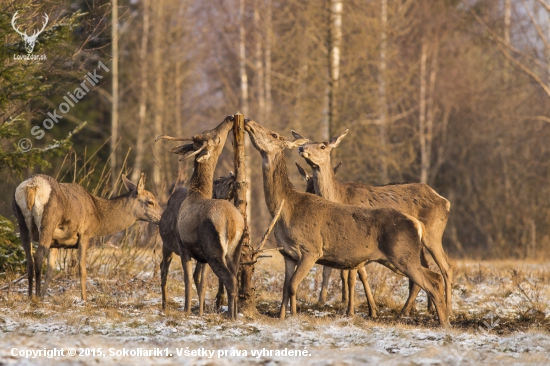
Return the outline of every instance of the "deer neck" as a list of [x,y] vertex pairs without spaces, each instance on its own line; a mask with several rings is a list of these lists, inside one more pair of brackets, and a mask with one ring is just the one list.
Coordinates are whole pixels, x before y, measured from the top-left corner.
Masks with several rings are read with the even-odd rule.
[[316,166],[313,170],[313,180],[316,194],[330,201],[335,202],[341,202],[341,198],[338,191],[338,183],[335,178],[333,170],[330,164],[324,164],[327,166]]
[[188,186],[188,196],[194,196],[207,199],[211,199],[213,195],[212,183],[213,179],[215,165],[218,159],[212,157],[205,162],[199,163],[195,161],[193,173],[191,177],[190,182]]
[[126,229],[133,224],[136,220],[134,212],[134,208],[131,202],[130,193],[128,193],[112,199],[104,199],[93,196],[95,202],[99,219],[99,226],[95,232],[95,236],[103,236]]
[[[264,184],[264,191],[266,204],[271,215],[274,216],[281,201],[284,199],[288,202],[288,195],[295,190],[288,177],[286,165],[286,159],[283,151],[272,154],[262,154],[262,168]],[[285,208],[290,206],[285,203]]]

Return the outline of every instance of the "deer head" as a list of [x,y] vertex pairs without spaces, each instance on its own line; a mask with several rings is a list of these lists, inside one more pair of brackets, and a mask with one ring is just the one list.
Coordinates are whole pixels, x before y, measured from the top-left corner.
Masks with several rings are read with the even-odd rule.
[[183,155],[180,161],[194,157],[196,163],[203,163],[209,161],[213,158],[217,159],[221,153],[229,132],[233,125],[233,116],[227,116],[222,123],[215,128],[210,130],[206,130],[199,134],[194,135],[192,138],[177,138],[164,135],[158,136],[155,141],[162,139],[177,141],[192,141],[193,143],[182,145],[171,149],[170,151],[175,154]]
[[16,27],[15,22],[18,17],[18,12],[16,11],[13,15],[11,23],[13,28],[16,32],[22,36],[25,43],[25,47],[28,54],[32,53],[37,39],[39,35],[43,32],[47,24],[49,19],[47,14],[44,14],[44,23],[41,30],[37,31],[35,30],[31,36],[26,35],[26,31],[22,32]]
[[[346,130],[338,135],[330,139],[330,141],[317,143],[313,142],[309,142],[299,147],[299,153],[306,161],[312,168],[316,168],[320,166],[330,166],[330,154],[331,150],[339,145],[342,140],[347,134],[350,130]],[[293,131],[291,132],[295,138],[303,138],[301,135]]]
[[[308,174],[298,163],[295,163],[299,172],[299,173],[306,183],[306,192],[309,193],[315,194],[314,182],[313,177]],[[337,172],[342,163],[342,161],[340,161],[333,169],[334,174],[335,176]]]
[[303,138],[299,138],[293,139],[286,137],[280,135],[274,131],[270,130],[254,121],[247,119],[245,121],[245,129],[249,134],[251,141],[254,146],[263,156],[266,155],[274,154],[285,149],[293,149],[308,142],[310,140]]
[[147,221],[155,224],[159,224],[163,211],[153,194],[145,189],[145,174],[142,172],[137,185],[132,182],[123,175],[122,176],[123,184],[129,192],[128,197],[129,204],[133,205],[135,220]]
[[234,197],[234,188],[235,178],[234,173],[230,170],[228,177],[220,177],[214,180],[213,185],[213,190],[214,192],[213,197],[219,199],[232,200]]

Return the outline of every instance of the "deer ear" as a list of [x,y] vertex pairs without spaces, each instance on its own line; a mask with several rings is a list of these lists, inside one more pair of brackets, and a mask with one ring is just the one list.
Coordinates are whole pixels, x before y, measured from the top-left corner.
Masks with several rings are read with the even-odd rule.
[[334,174],[336,174],[340,167],[342,163],[342,161],[340,161],[333,169]]
[[287,139],[286,142],[286,148],[291,149],[293,149],[297,147],[305,144],[309,142],[309,140],[304,138],[300,138],[293,141],[291,141]]
[[192,144],[187,144],[178,146],[171,149],[170,150],[172,153],[180,155],[184,155],[190,152],[194,151],[193,144],[191,143]]
[[303,179],[307,182],[309,179],[309,177],[306,171],[297,163],[295,163],[300,174]]
[[137,190],[137,186],[132,182],[124,175],[122,175],[122,180],[125,187],[128,191],[130,191]]
[[211,156],[210,151],[206,149],[202,151],[201,151],[198,155],[196,159],[197,162],[201,163],[207,161]]
[[349,130],[350,129],[346,129],[345,131],[338,135],[330,139],[329,143],[329,147],[333,148],[338,146],[343,138],[348,134]]
[[293,130],[291,130],[291,132],[294,137],[294,138],[299,139],[303,139],[304,137],[295,131]]
[[137,190],[138,194],[144,191],[145,189],[145,180],[146,180],[144,172],[143,174],[142,172],[139,180],[137,184]]

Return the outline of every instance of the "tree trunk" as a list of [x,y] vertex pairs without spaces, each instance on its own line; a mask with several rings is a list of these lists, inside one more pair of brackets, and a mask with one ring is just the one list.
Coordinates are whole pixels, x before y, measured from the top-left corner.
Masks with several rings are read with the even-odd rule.
[[258,111],[260,118],[261,123],[265,123],[266,119],[265,110],[265,95],[264,86],[265,88],[264,79],[264,74],[262,58],[262,39],[263,41],[262,33],[260,25],[260,19],[259,0],[254,0],[254,25],[256,41],[255,50],[256,92],[258,103]]
[[116,187],[118,174],[116,174],[117,164],[117,158],[116,149],[118,142],[118,103],[119,99],[118,90],[118,61],[119,57],[118,50],[118,0],[112,0],[112,42],[111,46],[112,52],[112,102],[111,125],[111,133],[112,135],[110,144],[111,150],[110,165],[111,171],[112,185],[113,191]]
[[425,183],[429,184],[430,171],[432,166],[431,161],[431,156],[433,144],[433,136],[434,122],[436,115],[435,94],[435,90],[438,68],[439,40],[436,38],[430,67],[430,73],[428,91],[428,96],[426,104],[427,113],[426,122],[426,159],[427,165],[425,169],[426,172]]
[[242,215],[245,221],[245,228],[242,238],[241,263],[248,263],[240,266],[239,273],[239,312],[248,317],[254,317],[258,314],[255,304],[255,289],[253,288],[252,277],[254,270],[254,265],[249,263],[253,262],[253,249],[250,244],[250,239],[247,216],[247,193],[249,190],[246,172],[244,123],[244,117],[241,113],[234,114],[234,125],[233,129],[234,145],[235,186],[235,193],[234,204]]
[[426,78],[427,48],[427,41],[425,37],[422,38],[421,55],[420,90],[419,121],[419,132],[421,160],[421,166],[420,183],[427,183],[428,175],[428,167],[429,165],[427,147],[426,124]]
[[138,126],[136,146],[136,157],[132,177],[132,181],[137,182],[140,176],[142,169],[144,150],[144,139],[146,134],[145,130],[145,124],[147,109],[148,70],[147,65],[147,52],[149,33],[149,0],[143,0],[143,30],[140,49],[140,77],[141,79],[139,105]]
[[[549,89],[550,87],[550,47],[547,47],[547,64],[548,84]],[[548,11],[547,28],[548,41],[550,42],[550,11]],[[550,4],[550,0],[548,0],[549,6]]]
[[[248,79],[246,69],[246,35],[244,23],[245,0],[240,0],[239,7],[239,70],[240,76],[241,98],[240,107],[243,115],[247,116],[249,112],[248,83]],[[249,202],[251,198],[251,190],[246,190],[246,198]],[[251,170],[247,166],[245,174],[247,176],[251,176]],[[251,206],[247,206],[247,215],[251,217]],[[249,148],[249,142],[245,139],[245,148]]]
[[330,138],[332,133],[331,129],[334,125],[337,118],[337,95],[339,83],[340,61],[342,34],[342,14],[343,0],[330,0],[329,33],[329,71],[330,78],[328,92],[328,102],[327,119],[325,129],[325,134],[327,138]]
[[271,62],[272,40],[273,36],[272,13],[272,0],[267,0],[266,19],[266,29],[265,52],[265,111],[266,119],[270,119],[271,113],[272,104],[271,87]]
[[[161,59],[162,48],[164,33],[164,29],[163,0],[158,0],[156,8],[157,10],[155,25],[155,40],[153,56],[154,69],[156,73],[155,94],[155,109],[154,124],[154,136],[158,136],[162,134],[163,106],[163,78],[164,74]],[[161,168],[160,164],[163,159],[162,158],[163,150],[159,144],[153,144],[155,162],[153,165],[153,182],[157,192],[161,193],[159,199],[163,202],[163,196],[161,192],[161,186],[162,182],[161,177]]]
[[[504,39],[507,46],[510,46],[511,38],[511,19],[512,11],[511,0],[505,0],[505,7],[504,30]],[[504,71],[504,75],[505,81],[509,82],[509,70],[510,62],[506,60],[506,67]],[[504,52],[508,53],[508,49]]]
[[381,183],[386,183],[388,180],[388,172],[387,155],[388,153],[387,138],[388,108],[387,103],[387,89],[386,70],[387,66],[386,62],[387,46],[387,25],[388,21],[387,12],[387,0],[381,0],[381,15],[380,19],[381,29],[381,36],[379,66],[379,98],[380,120],[379,136],[380,150],[380,154],[379,171]]

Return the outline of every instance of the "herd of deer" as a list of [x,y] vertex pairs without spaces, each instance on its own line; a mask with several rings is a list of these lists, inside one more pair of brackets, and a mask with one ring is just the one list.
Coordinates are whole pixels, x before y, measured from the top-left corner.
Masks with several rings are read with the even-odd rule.
[[[291,314],[296,314],[296,292],[301,282],[316,263],[324,265],[322,290],[319,301],[326,302],[327,284],[332,268],[340,269],[344,284],[343,299],[348,301],[348,315],[354,314],[354,291],[357,271],[363,283],[371,316],[376,317],[376,306],[367,281],[366,263],[378,262],[409,279],[409,296],[401,312],[405,316],[409,314],[420,289],[424,289],[435,308],[441,326],[450,327],[452,269],[442,246],[442,237],[449,215],[450,203],[425,184],[393,184],[381,186],[337,182],[330,160],[330,151],[338,146],[348,131],[334,137],[328,142],[313,143],[292,130],[293,138],[285,137],[247,118],[245,127],[253,146],[261,153],[265,201],[272,216],[281,210],[273,232],[285,261],[285,277],[279,318],[284,319],[289,300]],[[241,241],[245,226],[243,217],[229,200],[233,195],[234,175],[213,180],[215,167],[233,123],[233,116],[229,116],[215,128],[187,138],[160,136],[156,140],[190,141],[170,151],[194,161],[193,173],[187,187],[174,190],[164,211],[152,194],[144,189],[145,179],[143,173],[137,185],[122,177],[127,193],[112,199],[104,199],[93,196],[77,184],[58,182],[46,175],[34,175],[20,184],[15,191],[13,208],[20,227],[21,239],[27,258],[29,293],[32,297],[33,274],[36,278],[36,295],[44,296],[53,273],[58,248],[77,248],[80,273],[82,300],[86,300],[86,251],[89,239],[125,229],[138,219],[159,224],[163,247],[161,269],[162,307],[166,306],[166,283],[169,267],[174,253],[181,257],[185,284],[185,312],[190,313],[192,257],[197,263],[193,276],[199,298],[199,315],[203,313],[206,288],[204,279],[209,265],[220,281],[216,304],[220,305],[226,289],[228,301],[228,317],[237,318],[237,273],[240,261]],[[284,149],[295,148],[313,170],[311,177],[298,165],[300,172],[307,183],[307,192],[298,192],[288,178]],[[440,269],[442,276],[430,270],[423,249],[427,249]],[[41,289],[41,268],[46,251],[48,255],[45,283]],[[33,259],[31,242],[38,241],[38,247]]]

